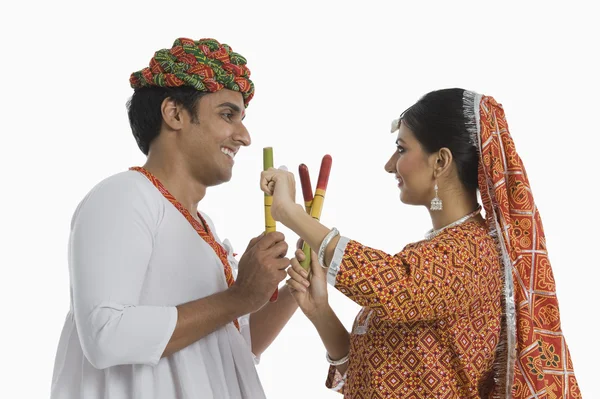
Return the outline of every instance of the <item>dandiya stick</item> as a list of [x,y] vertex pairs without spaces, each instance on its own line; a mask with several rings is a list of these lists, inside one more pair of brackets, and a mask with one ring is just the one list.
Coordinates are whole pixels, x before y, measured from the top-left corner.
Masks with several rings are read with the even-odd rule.
[[[328,154],[323,157],[317,182],[317,186],[311,206],[310,215],[319,222],[324,202],[326,190],[329,178],[331,168],[332,164],[332,157]],[[303,246],[303,252],[306,253],[305,248],[309,245],[305,242]],[[310,268],[310,262],[305,269],[307,272]]]
[[[313,198],[313,194],[308,167],[304,164],[299,165],[299,175],[303,194],[306,212],[310,215],[311,211],[312,204]],[[308,271],[310,269],[311,251],[310,246],[304,244],[302,249],[304,253],[305,257],[301,264],[304,269]]]
[[[265,233],[276,231],[276,223],[271,214],[271,208],[273,200],[272,196],[268,195],[265,192],[264,199],[265,230]],[[273,167],[274,162],[273,159],[273,147],[264,147],[263,150],[263,172]],[[278,297],[278,290],[277,288],[270,299],[270,302],[275,302]]]
[[306,212],[310,214],[313,199],[313,195],[308,167],[304,164],[299,165],[299,174],[305,205]]

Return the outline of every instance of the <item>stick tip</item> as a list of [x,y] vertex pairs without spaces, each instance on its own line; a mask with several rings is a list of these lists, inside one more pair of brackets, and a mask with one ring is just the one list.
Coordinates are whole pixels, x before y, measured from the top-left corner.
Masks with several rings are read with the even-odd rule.
[[327,186],[329,178],[331,168],[332,164],[332,157],[328,154],[323,157],[322,161],[319,175],[317,183],[317,188],[325,190]]

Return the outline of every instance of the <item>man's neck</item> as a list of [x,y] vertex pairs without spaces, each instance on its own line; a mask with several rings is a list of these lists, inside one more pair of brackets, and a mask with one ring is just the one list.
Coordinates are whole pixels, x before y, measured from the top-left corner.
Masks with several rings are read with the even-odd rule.
[[207,187],[196,180],[189,171],[183,164],[175,162],[167,162],[159,157],[155,156],[149,156],[147,162],[142,166],[158,179],[171,194],[179,202],[187,209],[194,218],[197,218],[197,210],[198,204],[205,196]]

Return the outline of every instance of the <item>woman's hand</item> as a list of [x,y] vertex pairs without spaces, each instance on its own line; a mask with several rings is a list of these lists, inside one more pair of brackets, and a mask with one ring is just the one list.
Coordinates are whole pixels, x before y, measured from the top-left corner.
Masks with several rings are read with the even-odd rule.
[[279,169],[271,168],[261,173],[260,184],[261,190],[268,195],[273,196],[273,201],[271,207],[271,214],[274,220],[281,221],[282,218],[287,210],[292,206],[296,205],[295,199],[296,195],[295,186],[295,179],[293,174],[283,167]]
[[311,269],[312,273],[309,282],[308,272],[301,267],[300,262],[304,260],[305,256],[302,250],[298,249],[287,272],[290,277],[286,282],[289,287],[291,292],[302,311],[310,320],[329,310],[326,275],[326,270],[319,265],[316,252],[312,251],[311,258]]

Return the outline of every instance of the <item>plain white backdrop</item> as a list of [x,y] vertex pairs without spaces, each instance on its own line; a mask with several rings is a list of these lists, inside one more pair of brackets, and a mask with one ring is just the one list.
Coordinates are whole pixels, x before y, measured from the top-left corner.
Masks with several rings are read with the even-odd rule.
[[[321,221],[364,243],[394,253],[431,228],[426,210],[400,204],[395,180],[382,167],[394,148],[394,136],[389,133],[390,121],[429,90],[459,86],[492,95],[503,104],[517,148],[526,166],[534,195],[543,219],[557,287],[563,326],[584,398],[598,398],[597,298],[600,261],[598,257],[597,170],[599,135],[598,21],[589,2],[485,2],[453,2],[308,1],[296,2],[174,1],[122,1],[118,2],[26,1],[3,4],[0,19],[2,140],[0,146],[1,201],[0,282],[2,365],[0,375],[0,398],[48,398],[56,347],[69,304],[67,245],[70,219],[79,201],[99,180],[145,161],[130,132],[124,104],[132,92],[127,81],[131,72],[145,67],[156,50],[170,47],[177,37],[216,38],[247,58],[257,92],[247,111],[246,123],[254,143],[237,155],[232,182],[209,190],[199,207],[213,218],[221,238],[229,238],[239,253],[263,227],[263,196],[258,186],[263,146],[274,146],[275,165],[284,164],[294,172],[302,162],[308,164],[314,185],[321,158],[328,153],[334,160]],[[310,324],[299,311],[262,359],[258,370],[269,398],[340,397],[323,387],[327,369],[324,348]],[[348,327],[359,307],[332,289],[330,301]],[[298,237],[280,225],[292,248]]]

